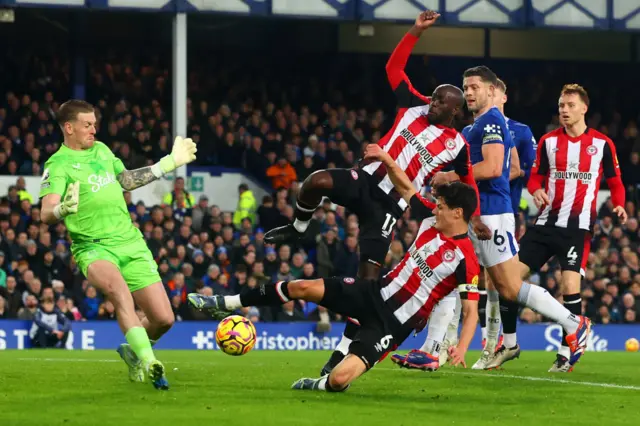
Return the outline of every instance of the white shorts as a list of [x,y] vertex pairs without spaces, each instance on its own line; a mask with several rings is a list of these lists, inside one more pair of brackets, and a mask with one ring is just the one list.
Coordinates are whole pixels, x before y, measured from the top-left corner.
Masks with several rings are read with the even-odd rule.
[[469,234],[473,244],[481,266],[488,268],[507,261],[512,258],[518,253],[519,249],[515,236],[515,216],[511,213],[505,213],[494,215],[482,215],[481,219],[484,224],[489,227],[492,233],[492,237],[488,240],[481,241],[477,238],[470,224],[470,230]]

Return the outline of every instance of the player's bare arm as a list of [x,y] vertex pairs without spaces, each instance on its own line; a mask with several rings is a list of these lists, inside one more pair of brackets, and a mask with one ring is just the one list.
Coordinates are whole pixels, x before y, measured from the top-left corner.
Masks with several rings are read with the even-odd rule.
[[54,208],[59,204],[62,197],[57,194],[48,194],[42,198],[41,205],[41,217],[44,222],[48,224],[52,224],[57,222],[58,220],[53,213]]
[[388,153],[384,151],[381,147],[375,144],[369,144],[365,149],[365,153],[364,160],[369,162],[378,161],[382,162],[386,166],[389,177],[395,188],[405,201],[409,202],[413,196],[417,192],[412,183],[406,174],[395,162]]
[[465,368],[467,367],[464,358],[472,339],[477,327],[478,319],[478,300],[462,300],[462,301],[463,321],[462,328],[458,345],[449,349],[450,363],[455,366],[461,364]]
[[517,178],[524,176],[524,172],[520,167],[520,161],[517,149],[512,146],[511,151],[510,169],[509,180],[511,181]]
[[125,170],[116,177],[122,188],[128,191],[130,191],[146,185],[158,179],[158,177],[152,172],[152,166],[149,166],[133,170]]
[[493,143],[489,144],[483,145],[482,149],[483,161],[477,163],[473,165],[473,174],[476,181],[497,178],[502,174],[502,167],[505,153],[503,144]]

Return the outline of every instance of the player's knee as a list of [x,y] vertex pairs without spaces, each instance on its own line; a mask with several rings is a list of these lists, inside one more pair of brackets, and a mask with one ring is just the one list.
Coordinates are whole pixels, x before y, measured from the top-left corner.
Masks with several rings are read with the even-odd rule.
[[337,368],[332,371],[328,379],[328,383],[332,390],[337,392],[346,390],[352,379],[352,374],[348,369],[344,368]]
[[324,170],[320,170],[313,173],[307,177],[302,186],[302,191],[328,190],[333,188],[333,180],[331,174]]
[[163,314],[154,320],[155,325],[159,330],[162,334],[166,332],[174,325],[175,321],[175,317],[172,311]]
[[517,301],[517,298],[521,284],[519,285],[505,285],[495,286],[502,298],[513,302]]
[[289,295],[292,299],[304,299],[308,295],[310,291],[313,287],[315,280],[296,280],[288,283],[287,287]]

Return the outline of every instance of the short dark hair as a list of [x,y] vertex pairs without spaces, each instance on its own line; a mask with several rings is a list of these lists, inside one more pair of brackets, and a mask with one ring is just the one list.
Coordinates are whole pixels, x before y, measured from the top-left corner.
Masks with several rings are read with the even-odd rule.
[[95,107],[86,101],[73,99],[62,104],[57,112],[56,117],[58,123],[60,127],[64,127],[64,123],[76,120],[79,113],[91,113],[95,111]]
[[476,76],[480,77],[483,82],[492,84],[497,87],[498,83],[498,78],[496,74],[489,68],[483,65],[467,69],[463,74],[463,78],[471,77]]
[[243,183],[238,186],[238,189],[242,191],[246,191],[249,190],[249,186],[245,183]]
[[477,198],[476,191],[469,185],[459,181],[456,181],[451,183],[438,186],[435,190],[437,197],[441,197],[447,206],[452,209],[459,208],[463,209],[463,215],[465,222],[469,222],[470,219],[477,207]]
[[561,91],[561,96],[567,94],[577,94],[588,107],[590,102],[588,94],[585,88],[578,84],[565,84]]

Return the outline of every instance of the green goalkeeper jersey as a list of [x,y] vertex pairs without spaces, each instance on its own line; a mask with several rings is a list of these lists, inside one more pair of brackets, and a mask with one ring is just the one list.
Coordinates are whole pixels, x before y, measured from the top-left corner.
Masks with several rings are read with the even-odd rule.
[[124,198],[122,188],[115,177],[126,169],[124,165],[105,144],[97,141],[89,150],[73,150],[64,145],[46,162],[41,182],[40,199],[49,193],[64,196],[67,186],[76,181],[80,181],[78,212],[67,216],[65,222],[73,242],[77,244],[88,243],[98,243],[110,245],[117,245],[129,242],[141,237],[141,233],[132,223]]

